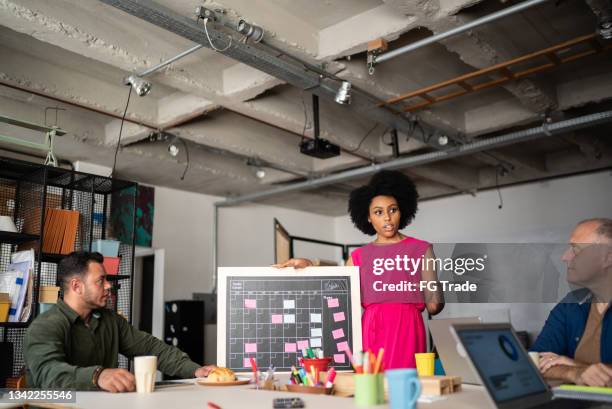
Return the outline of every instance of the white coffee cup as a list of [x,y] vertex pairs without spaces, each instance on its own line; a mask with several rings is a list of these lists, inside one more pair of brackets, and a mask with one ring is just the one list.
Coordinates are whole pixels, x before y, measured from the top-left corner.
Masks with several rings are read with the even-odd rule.
[[154,391],[157,368],[157,356],[139,356],[134,358],[134,371],[136,382],[136,388],[138,393],[149,393]]
[[11,232],[17,232],[17,229],[11,217],[9,216],[0,216],[0,231]]
[[529,352],[529,356],[535,365],[535,366],[539,368],[539,363],[540,359],[539,352]]

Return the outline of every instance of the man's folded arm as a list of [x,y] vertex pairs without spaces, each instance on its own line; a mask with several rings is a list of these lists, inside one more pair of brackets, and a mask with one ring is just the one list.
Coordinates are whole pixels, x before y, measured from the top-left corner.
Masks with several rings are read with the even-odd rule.
[[118,322],[120,337],[120,352],[130,358],[141,355],[154,355],[158,357],[158,369],[167,375],[185,378],[193,378],[197,369],[202,366],[190,360],[188,355],[177,348],[166,344],[160,340],[145,332],[136,329],[131,325],[122,317],[117,314],[116,318]]
[[60,327],[54,325],[42,326],[33,324],[27,334],[24,347],[24,355],[27,367],[32,378],[28,380],[28,387],[47,388],[60,388],[82,390],[98,389],[93,383],[93,376],[97,366],[79,367],[67,363],[64,351],[63,335]]

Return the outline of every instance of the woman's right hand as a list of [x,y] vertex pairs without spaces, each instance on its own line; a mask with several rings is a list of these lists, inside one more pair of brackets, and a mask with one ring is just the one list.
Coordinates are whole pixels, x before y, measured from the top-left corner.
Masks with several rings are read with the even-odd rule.
[[275,264],[271,267],[280,268],[293,267],[299,269],[308,267],[313,266],[313,262],[308,259],[302,258],[292,258],[283,263]]

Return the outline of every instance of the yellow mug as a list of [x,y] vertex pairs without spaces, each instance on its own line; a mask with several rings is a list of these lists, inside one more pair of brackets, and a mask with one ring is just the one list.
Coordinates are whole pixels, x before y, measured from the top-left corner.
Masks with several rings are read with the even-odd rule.
[[415,353],[415,358],[416,362],[417,372],[419,376],[433,376],[435,369],[435,353]]

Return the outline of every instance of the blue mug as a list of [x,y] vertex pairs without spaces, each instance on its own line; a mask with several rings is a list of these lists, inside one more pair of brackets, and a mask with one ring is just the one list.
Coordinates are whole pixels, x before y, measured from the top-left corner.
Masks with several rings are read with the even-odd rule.
[[392,409],[412,409],[416,408],[416,403],[421,393],[421,386],[416,369],[395,369],[393,370],[386,370],[385,373],[388,383],[388,392],[390,407]]

